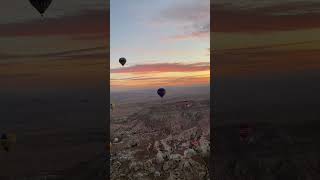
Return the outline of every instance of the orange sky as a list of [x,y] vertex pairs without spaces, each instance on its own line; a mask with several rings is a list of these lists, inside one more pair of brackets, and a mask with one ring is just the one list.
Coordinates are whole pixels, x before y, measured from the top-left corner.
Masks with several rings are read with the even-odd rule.
[[120,89],[124,87],[127,89],[131,89],[151,87],[154,88],[166,86],[187,86],[204,85],[208,85],[210,80],[210,68],[209,63],[199,63],[195,64],[152,64],[148,65],[136,66],[121,69],[121,68],[111,71],[111,85],[115,90]]

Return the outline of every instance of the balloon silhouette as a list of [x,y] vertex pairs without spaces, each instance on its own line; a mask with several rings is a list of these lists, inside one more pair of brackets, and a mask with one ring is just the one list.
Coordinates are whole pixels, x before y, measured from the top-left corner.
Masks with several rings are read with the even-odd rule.
[[50,5],[52,1],[53,0],[29,0],[29,1],[36,10],[37,8],[37,10],[41,15],[42,16]]
[[166,93],[166,90],[164,88],[160,88],[157,90],[157,93],[162,99]]
[[127,60],[123,57],[119,59],[119,63],[123,66],[125,65],[126,61]]

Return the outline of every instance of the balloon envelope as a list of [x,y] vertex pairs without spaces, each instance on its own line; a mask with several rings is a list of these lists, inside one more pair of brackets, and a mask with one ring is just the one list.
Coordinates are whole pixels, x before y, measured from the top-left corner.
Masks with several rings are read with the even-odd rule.
[[243,139],[247,139],[251,131],[251,129],[249,125],[244,123],[242,124],[240,124],[240,138]]
[[127,60],[123,57],[119,59],[119,63],[123,66],[125,65],[126,61]]
[[157,91],[158,94],[162,99],[166,93],[166,90],[163,88],[159,88]]
[[44,14],[47,9],[50,5],[52,1],[53,0],[29,0],[29,1],[35,9],[37,9],[38,12],[42,15]]

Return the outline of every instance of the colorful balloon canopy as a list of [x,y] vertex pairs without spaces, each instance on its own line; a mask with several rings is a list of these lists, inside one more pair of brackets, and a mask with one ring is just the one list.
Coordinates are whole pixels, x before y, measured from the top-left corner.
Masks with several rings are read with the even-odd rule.
[[157,93],[162,99],[166,93],[166,90],[164,88],[160,88],[157,90]]
[[52,1],[53,0],[29,0],[29,1],[32,5],[41,15],[42,16],[50,5]]
[[119,62],[123,67],[126,63],[126,59],[123,57],[122,56],[119,60]]

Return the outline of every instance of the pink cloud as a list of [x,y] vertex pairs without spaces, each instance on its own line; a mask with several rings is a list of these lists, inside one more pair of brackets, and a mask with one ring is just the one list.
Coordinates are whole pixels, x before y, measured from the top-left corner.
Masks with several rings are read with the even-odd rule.
[[200,63],[189,64],[173,63],[163,63],[153,64],[139,65],[123,68],[113,69],[112,68],[111,73],[135,73],[137,74],[142,73],[161,72],[188,72],[203,71],[210,70],[210,66],[209,63],[205,63],[204,62]]
[[195,39],[195,38],[197,39],[208,38],[210,34],[210,32],[204,32],[198,31],[200,32],[193,32],[189,34],[187,34],[177,35],[169,38],[169,40],[182,40]]

